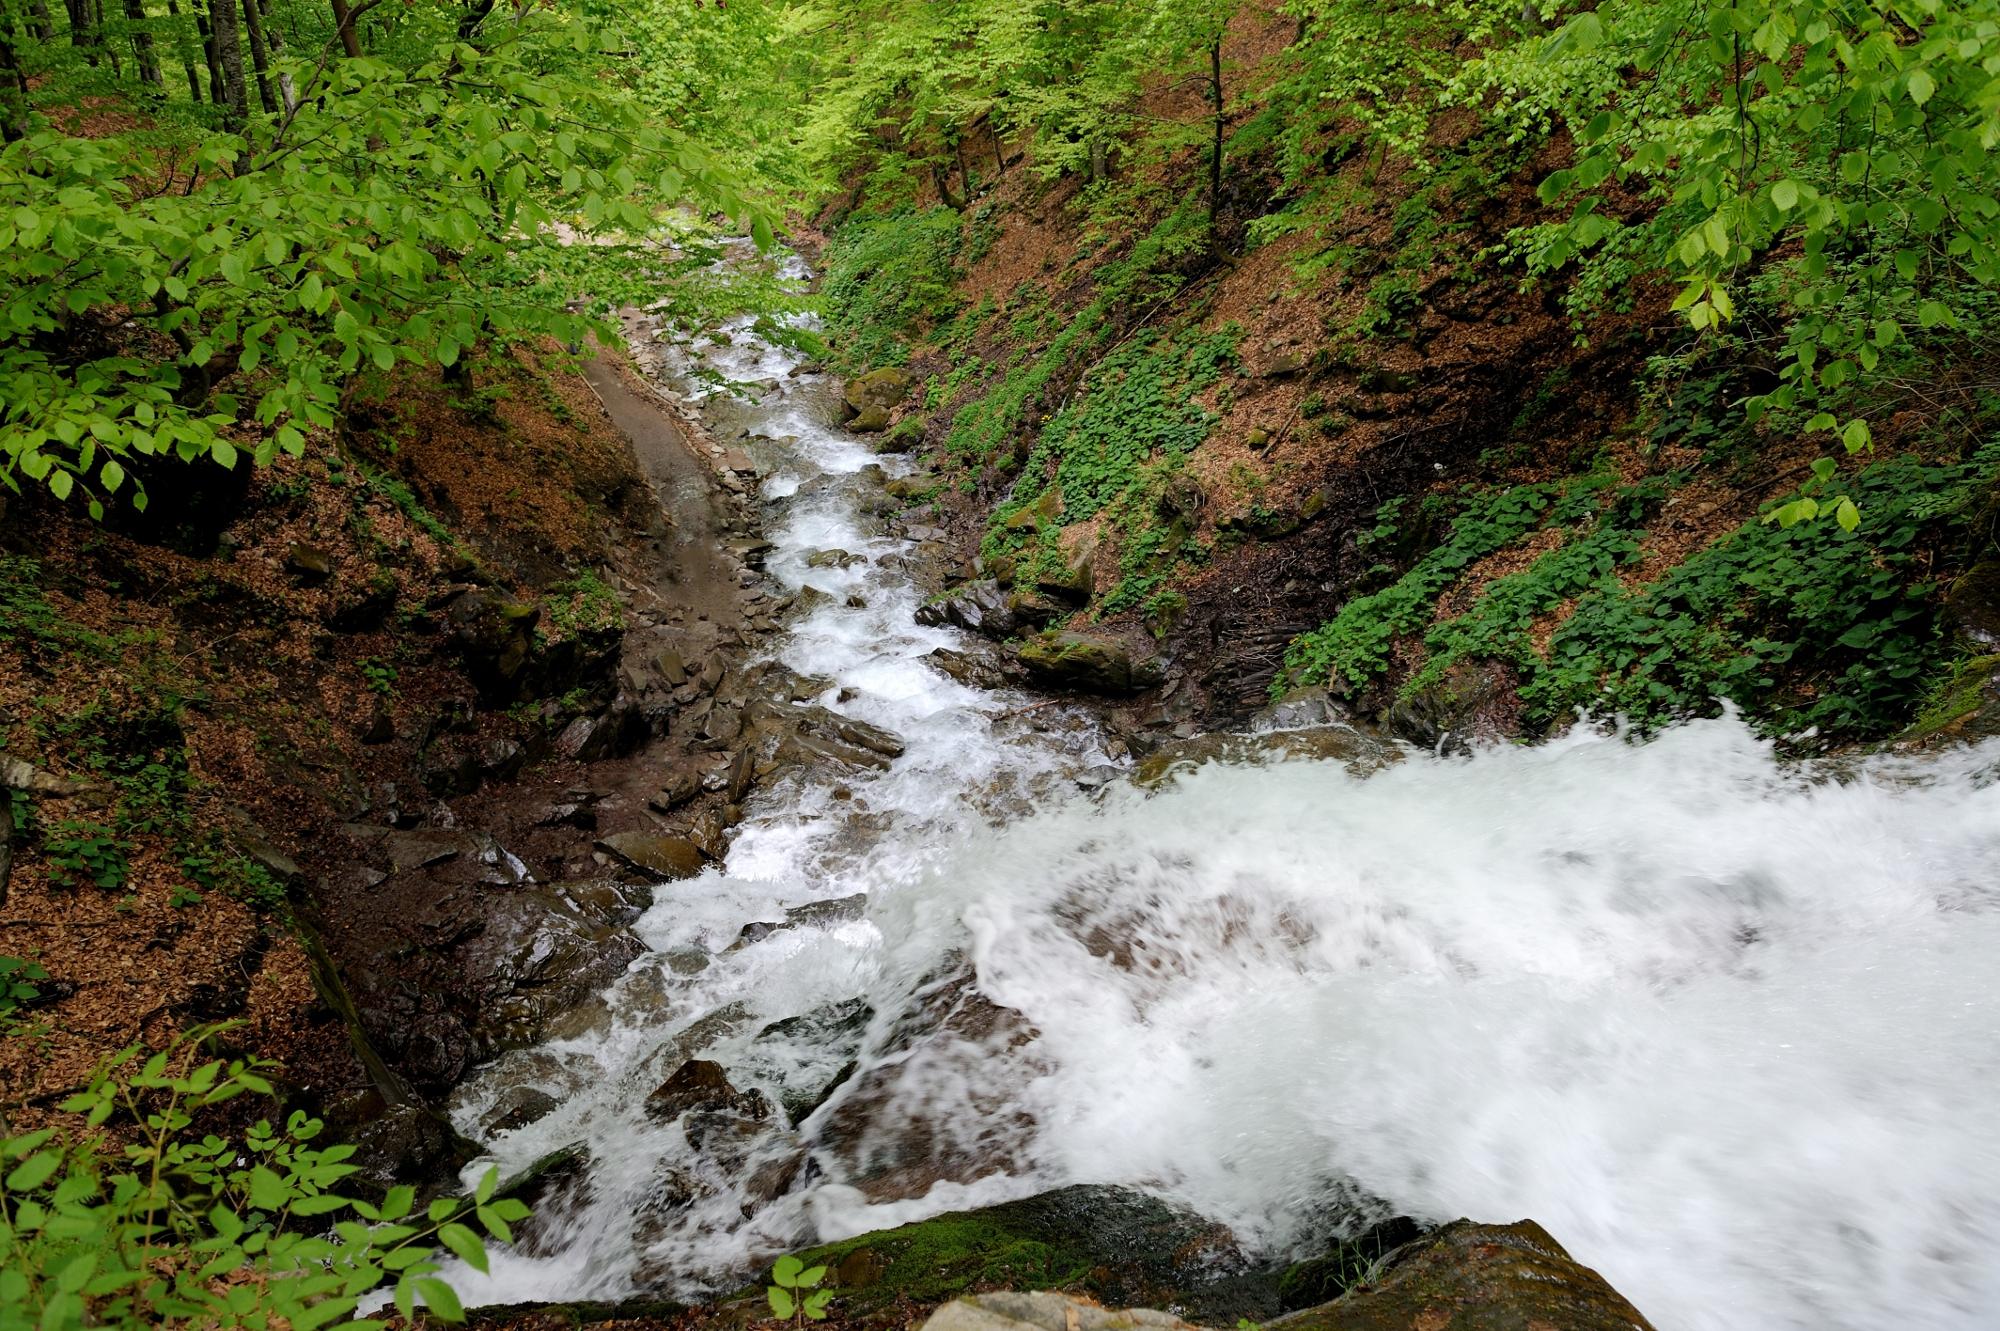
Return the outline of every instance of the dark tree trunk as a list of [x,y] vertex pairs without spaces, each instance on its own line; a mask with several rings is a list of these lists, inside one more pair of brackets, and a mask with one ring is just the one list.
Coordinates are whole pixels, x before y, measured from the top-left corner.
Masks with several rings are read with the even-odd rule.
[[269,70],[268,48],[265,41],[262,17],[256,0],[241,0],[245,31],[261,106],[267,114],[277,114],[279,107],[273,94]]
[[236,0],[210,0],[210,24],[215,55],[214,66],[220,71],[226,127],[238,132],[247,124],[249,108],[240,34],[236,14]]
[[125,15],[132,26],[131,38],[140,77],[149,85],[163,90],[164,82],[145,8],[145,0],[124,0]]
[[967,160],[964,141],[961,136],[954,144],[960,177],[962,197],[968,201],[972,198],[973,184]]
[[[260,6],[264,33],[271,58],[274,63],[281,59],[284,45],[280,30],[273,22],[270,0],[261,0]],[[288,113],[296,109],[298,102],[296,90],[292,76],[288,71],[281,71],[276,79],[283,109]]]
[[70,26],[70,39],[72,46],[84,50],[89,64],[95,66],[98,62],[97,48],[100,39],[95,26],[92,0],[66,0],[66,8]]
[[362,51],[357,32],[356,17],[345,0],[330,0],[336,26],[345,54],[350,58],[360,59]]
[[1220,240],[1218,228],[1224,135],[1224,94],[1221,63],[1221,42],[1219,34],[1209,48],[1210,64],[1209,92],[1212,105],[1213,130],[1209,162],[1208,223],[1211,250],[1220,251]]
[[1004,175],[1006,166],[1000,129],[995,121],[989,119],[989,127],[996,170],[996,178]]
[[29,85],[17,55],[12,24],[8,23],[0,32],[0,139],[10,143],[26,134]]
[[221,64],[213,27],[209,19],[205,0],[189,0],[196,18],[196,23],[208,76],[209,101],[214,105],[223,106],[227,104]]
[[192,101],[199,106],[203,101],[201,70],[204,66],[203,62],[198,62],[184,26],[180,21],[181,17],[178,0],[167,0],[168,13],[174,21],[174,37],[177,53],[184,66]]
[[953,194],[951,187],[948,168],[941,161],[933,160],[930,167],[934,185],[942,202],[955,211],[963,211],[967,201],[961,196]]
[[39,41],[45,43],[53,42],[54,36],[54,24],[45,0],[30,0],[29,9],[29,31]]

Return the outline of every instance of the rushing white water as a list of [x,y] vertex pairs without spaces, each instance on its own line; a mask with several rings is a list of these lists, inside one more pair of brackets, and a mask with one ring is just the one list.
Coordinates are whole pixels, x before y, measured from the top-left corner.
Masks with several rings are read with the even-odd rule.
[[[1645,744],[1593,733],[1451,761],[1416,755],[1369,776],[1328,760],[1203,767],[1150,794],[1124,785],[1085,799],[1064,776],[1107,759],[1085,716],[960,687],[921,659],[958,636],[913,624],[917,595],[858,511],[851,475],[877,458],[822,420],[823,386],[744,334],[710,357],[735,378],[782,377],[766,411],[768,496],[778,500],[771,577],[833,594],[780,645],[786,663],[854,692],[840,709],[903,735],[909,752],[886,773],[791,782],[757,796],[724,873],[666,887],[638,928],[651,946],[588,1030],[504,1060],[467,1091],[460,1118],[471,1131],[507,1086],[536,1083],[566,1100],[552,1115],[492,1142],[507,1168],[584,1139],[600,1163],[593,1194],[552,1255],[502,1257],[491,1280],[455,1277],[481,1301],[732,1287],[754,1263],[801,1244],[1075,1181],[1133,1183],[1228,1223],[1253,1247],[1278,1255],[1325,1233],[1329,1199],[1355,1187],[1422,1218],[1537,1219],[1667,1331],[1700,1328],[1978,1328],[2000,1323],[2000,996],[2000,747],[1818,770],[1786,765],[1733,718],[1687,725]],[[644,1096],[696,1052],[774,1095],[825,1081],[849,1051],[759,1034],[772,1022],[861,996],[874,1006],[860,1078],[888,1088],[868,1129],[891,1138],[924,1123],[958,1141],[1009,1140],[986,1174],[871,1207],[824,1134],[841,1098],[803,1124],[818,1169],[766,1206],[743,1181],[791,1144],[762,1142],[723,1166],[639,1110]],[[897,1015],[962,956],[988,1000],[1021,1013],[1025,1026],[882,1052]],[[867,916],[787,930],[729,952],[741,926],[801,903],[866,891]],[[808,553],[833,546],[867,556],[848,570],[807,567]]]

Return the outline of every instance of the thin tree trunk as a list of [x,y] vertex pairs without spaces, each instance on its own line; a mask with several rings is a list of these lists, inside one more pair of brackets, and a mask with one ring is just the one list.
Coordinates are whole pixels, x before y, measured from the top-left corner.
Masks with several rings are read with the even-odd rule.
[[[281,60],[284,47],[283,39],[279,29],[272,21],[272,12],[269,0],[261,0],[263,27],[271,57],[274,63]],[[284,111],[289,113],[297,109],[298,99],[293,78],[289,70],[281,70],[276,81]]]
[[256,0],[241,0],[245,30],[261,106],[266,113],[275,115],[280,110],[273,93],[269,72],[269,61],[261,14]]
[[114,77],[122,79],[123,75],[122,64],[115,46],[108,43],[105,36],[105,18],[103,5],[100,0],[90,0],[95,43],[111,66]]
[[226,107],[225,126],[232,131],[240,131],[247,123],[249,109],[240,35],[236,14],[236,0],[210,0],[210,22],[216,55],[215,64],[220,69],[223,92],[223,101]]
[[160,64],[157,57],[145,7],[145,0],[123,0],[127,19],[132,25],[131,37],[140,77],[155,88],[164,90],[164,82]]
[[54,40],[54,30],[53,21],[45,0],[30,0],[29,11],[29,30],[39,42],[48,43]]
[[227,101],[219,52],[212,23],[209,18],[205,0],[189,0],[195,16],[208,75],[209,100],[213,105],[226,107]]
[[1004,176],[1006,166],[1000,130],[996,122],[989,117],[989,130],[991,137],[994,158],[996,166],[996,177]]
[[1213,111],[1213,131],[1209,165],[1208,222],[1211,250],[1220,250],[1218,227],[1224,135],[1224,94],[1221,65],[1221,42],[1219,34],[1210,47],[1210,93]]
[[972,181],[967,160],[964,140],[961,136],[954,144],[961,181],[961,194],[969,202],[972,196]]
[[166,0],[169,15],[174,21],[174,40],[177,53],[184,67],[189,87],[191,100],[198,106],[204,101],[198,63],[188,40],[186,28],[180,21],[181,17],[178,0]]
[[11,23],[0,29],[0,141],[13,142],[26,134],[29,85],[17,57]]
[[1102,138],[1092,140],[1090,147],[1090,180],[1093,184],[1101,182],[1108,178],[1108,157],[1106,144]]

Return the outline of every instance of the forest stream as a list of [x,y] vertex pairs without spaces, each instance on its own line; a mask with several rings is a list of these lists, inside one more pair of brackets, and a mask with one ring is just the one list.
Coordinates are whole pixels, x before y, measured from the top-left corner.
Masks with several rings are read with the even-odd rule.
[[[537,1246],[497,1255],[491,1277],[453,1271],[469,1303],[726,1293],[795,1248],[1079,1182],[1129,1184],[1230,1226],[1246,1249],[1276,1258],[1386,1216],[1539,1220],[1664,1328],[1976,1327],[2000,1301],[2000,1155],[1984,1108],[2000,1096],[2000,925],[1991,867],[2000,860],[2000,750],[1993,743],[1927,756],[1787,762],[1735,716],[1684,724],[1645,741],[1579,726],[1563,739],[1439,758],[1283,708],[1260,718],[1261,735],[1157,757],[1135,771],[1085,706],[959,684],[926,657],[974,645],[956,629],[919,626],[909,546],[868,516],[869,466],[901,467],[836,425],[837,386],[741,322],[699,353],[728,379],[769,384],[747,416],[772,545],[766,572],[783,590],[821,592],[769,649],[824,690],[814,701],[901,738],[902,756],[862,775],[795,775],[754,795],[722,870],[663,886],[636,928],[648,946],[590,1023],[487,1066],[457,1094],[454,1116],[508,1174],[579,1142],[594,1163]],[[514,1131],[480,1131],[527,1088],[561,1105]],[[665,387],[697,400],[712,393],[676,353],[654,363]]]

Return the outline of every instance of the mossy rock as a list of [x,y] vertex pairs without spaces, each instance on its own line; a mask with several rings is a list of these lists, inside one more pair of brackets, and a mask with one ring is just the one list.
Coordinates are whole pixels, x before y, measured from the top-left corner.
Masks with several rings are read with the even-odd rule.
[[1105,635],[1049,631],[1022,644],[1017,653],[1032,678],[1041,684],[1115,695],[1142,691],[1164,682],[1164,668],[1157,656],[1137,655],[1122,641]]
[[[835,1293],[834,1314],[844,1323],[901,1324],[909,1315],[971,1292],[1009,1287],[1080,1291],[1110,1304],[1167,1307],[1194,1321],[1223,1326],[1272,1315],[1278,1310],[1277,1273],[1251,1267],[1226,1228],[1128,1188],[1079,1184],[1012,1203],[943,1216],[826,1245],[798,1254],[809,1266],[826,1264]],[[762,1301],[761,1285],[737,1297]]]
[[1652,1331],[1648,1321],[1595,1271],[1578,1263],[1532,1220],[1499,1227],[1458,1220],[1397,1251],[1378,1272],[1340,1298],[1270,1323],[1269,1331],[1410,1331]]
[[2000,653],[1959,659],[1952,664],[1949,674],[1933,687],[1931,695],[1909,728],[1895,738],[1898,744],[1927,746],[1977,742],[2000,734]]

